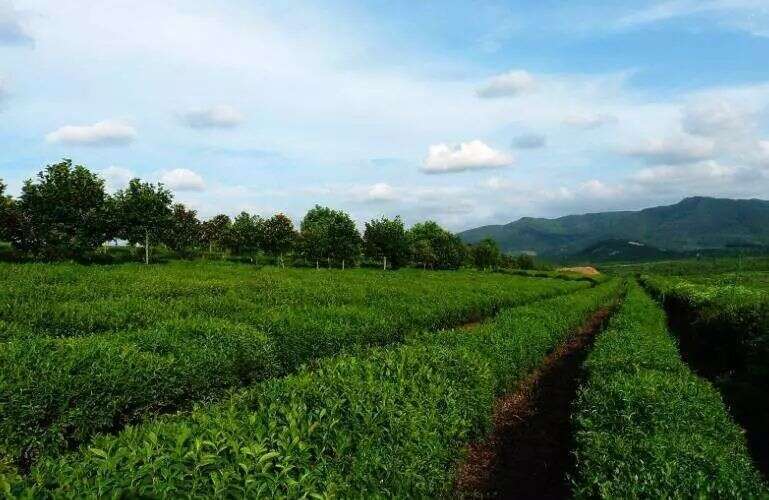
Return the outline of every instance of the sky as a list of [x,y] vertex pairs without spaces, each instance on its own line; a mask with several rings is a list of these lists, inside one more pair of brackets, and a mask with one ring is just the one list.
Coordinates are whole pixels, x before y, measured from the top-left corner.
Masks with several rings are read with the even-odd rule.
[[293,0],[289,2],[187,0],[0,0],[0,176],[14,195],[45,166],[66,157],[101,174],[112,192],[134,178],[163,183],[203,218],[245,210],[265,216],[282,211],[297,221],[315,203],[347,210],[359,224],[374,217],[401,215],[408,224],[431,218],[453,230],[512,221],[523,216],[555,216],[596,211],[636,209],[675,202],[690,195],[769,198],[769,4],[766,0],[534,1]]

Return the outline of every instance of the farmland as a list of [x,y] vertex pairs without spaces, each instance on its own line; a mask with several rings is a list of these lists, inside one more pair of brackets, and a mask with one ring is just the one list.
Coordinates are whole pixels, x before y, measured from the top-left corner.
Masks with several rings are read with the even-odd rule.
[[[2,264],[0,290],[0,487],[7,496],[23,498],[76,498],[114,495],[205,498],[276,497],[439,497],[455,493],[525,495],[520,481],[511,481],[504,469],[514,464],[528,474],[535,469],[539,436],[551,433],[561,436],[549,454],[559,465],[548,472],[563,496],[759,496],[768,494],[751,441],[730,411],[728,395],[716,379],[692,366],[682,345],[683,359],[663,309],[674,290],[706,290],[688,301],[696,311],[717,311],[708,301],[731,299],[714,294],[706,277],[672,278],[649,274],[639,280],[605,276],[590,280],[576,274],[509,272],[337,269],[289,269],[225,262],[177,261],[161,265]],[[734,343],[736,352],[752,352],[764,329],[762,275],[755,271],[731,315],[716,317],[750,333]],[[532,410],[504,421],[499,404],[537,395],[541,398],[559,397],[560,423]],[[533,437],[495,440],[505,432]],[[547,392],[567,382],[572,389]],[[483,462],[484,450],[497,460]],[[526,488],[543,487],[535,478]],[[746,315],[748,304],[760,312]]]

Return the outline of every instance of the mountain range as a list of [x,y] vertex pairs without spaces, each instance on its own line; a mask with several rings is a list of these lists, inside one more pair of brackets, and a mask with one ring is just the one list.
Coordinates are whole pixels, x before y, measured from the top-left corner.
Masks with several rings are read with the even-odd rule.
[[754,199],[729,199],[705,197],[689,197],[673,205],[653,207],[637,211],[617,211],[566,216],[553,219],[525,217],[504,225],[488,225],[462,232],[458,234],[466,243],[474,243],[486,238],[494,239],[503,251],[514,253],[526,252],[551,257],[562,257],[589,254],[591,247],[603,249],[608,241],[613,248],[619,241],[624,249],[636,247],[642,253],[666,253],[687,252],[706,249],[722,249],[740,247],[769,246],[769,201]]

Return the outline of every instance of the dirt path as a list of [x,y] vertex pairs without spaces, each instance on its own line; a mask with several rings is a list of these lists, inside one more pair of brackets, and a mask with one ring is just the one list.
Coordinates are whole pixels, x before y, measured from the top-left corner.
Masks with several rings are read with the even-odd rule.
[[494,428],[489,440],[471,445],[467,459],[458,470],[456,488],[457,496],[505,498],[569,498],[571,493],[566,475],[574,469],[574,459],[571,452],[573,440],[570,417],[571,407],[582,378],[582,364],[597,333],[610,313],[609,309],[601,309],[565,343],[544,359],[543,364],[521,383],[516,391],[497,400],[494,412]]

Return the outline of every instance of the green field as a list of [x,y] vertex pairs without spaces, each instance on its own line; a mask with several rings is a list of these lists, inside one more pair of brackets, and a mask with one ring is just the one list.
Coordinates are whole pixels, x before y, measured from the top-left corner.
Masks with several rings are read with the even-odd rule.
[[[573,469],[562,473],[574,495],[585,497],[733,496],[752,497],[768,494],[752,451],[715,382],[711,384],[683,362],[661,306],[675,290],[685,290],[692,309],[711,319],[728,302],[735,306],[716,320],[752,332],[734,345],[746,349],[766,332],[765,316],[745,312],[764,306],[763,274],[757,270],[738,285],[704,275],[687,279],[646,275],[640,280],[651,296],[631,279],[606,276],[589,280],[576,275],[468,271],[287,269],[218,262],[174,262],[162,265],[1,264],[0,276],[0,492],[19,498],[182,497],[203,498],[278,497],[439,497],[453,494],[456,476],[473,443],[482,443],[497,425],[494,415],[495,401],[519,390],[543,363],[601,310],[615,312],[587,358],[582,385],[573,403],[574,442],[561,443],[564,453],[578,457]],[[742,295],[714,295],[712,289],[737,289]]]

